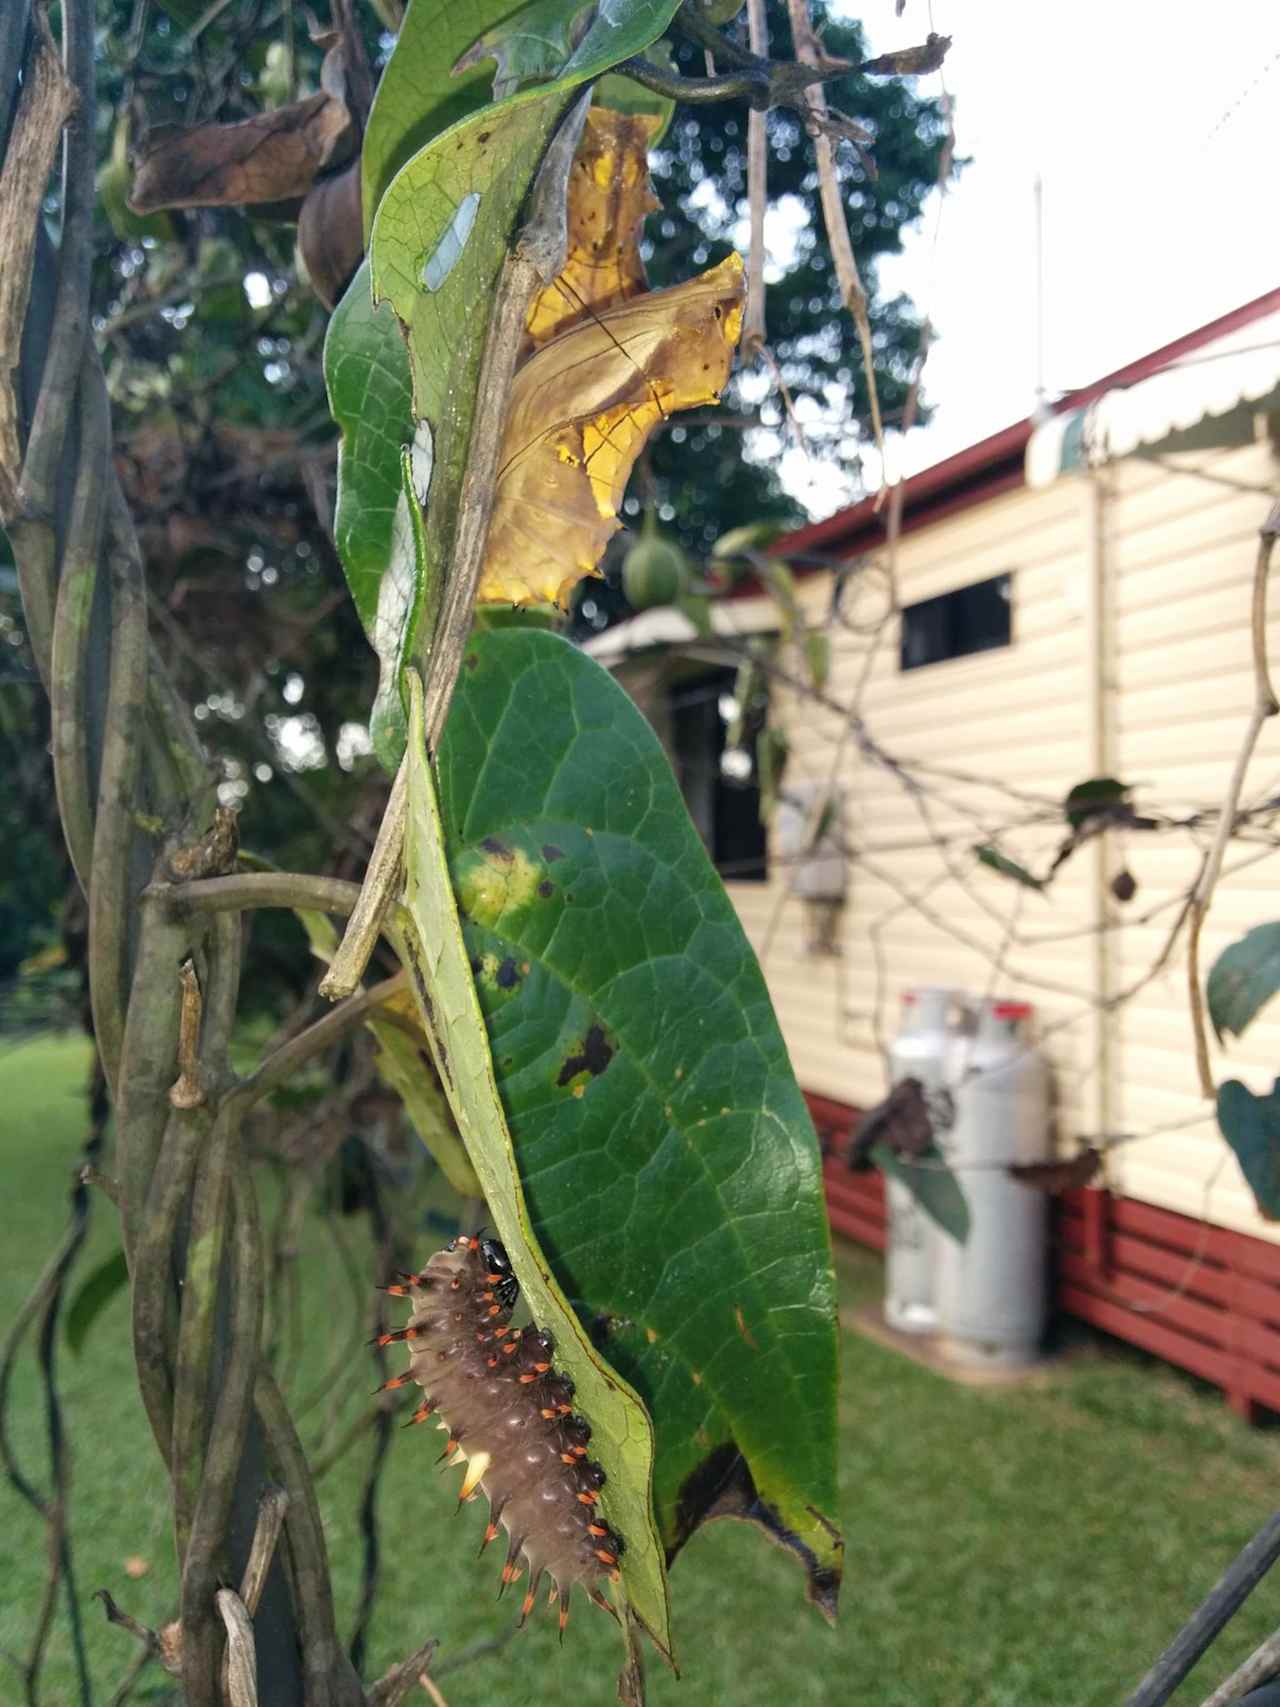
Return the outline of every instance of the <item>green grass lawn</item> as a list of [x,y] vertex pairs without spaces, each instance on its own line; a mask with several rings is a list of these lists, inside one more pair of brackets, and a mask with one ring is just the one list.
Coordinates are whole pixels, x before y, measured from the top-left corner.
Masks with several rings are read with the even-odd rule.
[[[1039,1702],[1113,1707],[1280,1497],[1280,1435],[1245,1429],[1210,1395],[1171,1372],[1120,1350],[1080,1344],[1035,1386],[995,1392],[958,1388],[853,1334],[845,1334],[841,1404],[842,1504],[848,1551],[842,1618],[833,1632],[804,1604],[798,1570],[744,1525],[717,1524],[694,1540],[671,1577],[682,1683],[650,1667],[653,1707],[869,1702],[889,1707],[1029,1707]],[[161,1623],[173,1612],[174,1572],[165,1485],[133,1385],[125,1302],[119,1298],[99,1320],[81,1357],[59,1354],[75,1468],[73,1535],[98,1701],[106,1702],[132,1656],[130,1638],[107,1628],[89,1594],[101,1585],[144,1622]],[[434,1633],[445,1655],[507,1628],[513,1611],[494,1602],[498,1564],[474,1559],[484,1515],[476,1505],[454,1516],[456,1473],[435,1472],[436,1435],[398,1434],[380,1494],[385,1576],[372,1643],[375,1672]],[[65,1184],[83,1133],[83,1042],[45,1039],[0,1052],[0,1322],[9,1323],[61,1227]],[[605,1707],[614,1701],[617,1638],[604,1616],[581,1605],[561,1651],[547,1622],[441,1684],[450,1707]],[[326,1334],[333,1288],[346,1286],[323,1223],[308,1228],[303,1250],[305,1346],[293,1392],[322,1392],[301,1423],[306,1441],[350,1413],[331,1401],[322,1379],[336,1348]],[[43,1575],[43,1531],[7,1485],[0,1495],[0,1651],[26,1649]],[[321,1486],[342,1627],[349,1627],[360,1569],[356,1503],[367,1448],[361,1442]],[[1175,1700],[1193,1704],[1280,1619],[1280,1579],[1263,1587]],[[12,1435],[24,1465],[42,1472],[43,1425],[30,1358],[20,1368]],[[865,1253],[845,1252],[840,1263],[847,1307],[876,1296],[881,1265]],[[65,1626],[58,1622],[43,1700],[58,1705],[75,1701]],[[113,1210],[101,1199],[82,1272],[114,1248]],[[134,1700],[169,1700],[165,1677],[154,1670]],[[16,1680],[2,1680],[0,1702],[20,1699]],[[129,1577],[128,1559],[146,1560],[146,1575]]]

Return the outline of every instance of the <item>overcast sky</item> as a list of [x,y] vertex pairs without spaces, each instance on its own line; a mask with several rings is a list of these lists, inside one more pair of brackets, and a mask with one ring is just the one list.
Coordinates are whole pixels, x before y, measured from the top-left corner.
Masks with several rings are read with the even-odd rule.
[[[1052,6],[1019,0],[909,0],[897,19],[892,0],[863,0],[846,8],[863,17],[874,53],[922,40],[931,26],[954,40],[943,74],[954,103],[958,151],[973,161],[946,197],[938,222],[935,197],[903,254],[882,264],[883,286],[907,291],[938,330],[924,380],[936,417],[903,447],[906,473],[928,465],[1031,412],[1035,382],[1034,178],[1044,180],[1045,380],[1051,394],[1083,384],[1280,284],[1280,3],[1276,0],[1225,0],[1194,6],[1174,0],[1082,0]],[[938,75],[921,81],[922,92],[939,88]]]

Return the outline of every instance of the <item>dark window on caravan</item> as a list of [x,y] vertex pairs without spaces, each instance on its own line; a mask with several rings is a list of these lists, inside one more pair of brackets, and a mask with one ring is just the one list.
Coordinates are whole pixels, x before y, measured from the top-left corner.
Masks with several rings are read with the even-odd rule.
[[672,746],[678,780],[692,819],[717,869],[729,881],[764,881],[767,877],[765,830],[760,820],[760,794],[756,758],[757,738],[765,722],[766,706],[752,707],[744,722],[742,745],[727,752],[726,734],[734,712],[735,669],[727,668],[673,681],[669,690]]
[[903,671],[1011,645],[1012,574],[1008,572],[905,607],[901,621],[900,664]]

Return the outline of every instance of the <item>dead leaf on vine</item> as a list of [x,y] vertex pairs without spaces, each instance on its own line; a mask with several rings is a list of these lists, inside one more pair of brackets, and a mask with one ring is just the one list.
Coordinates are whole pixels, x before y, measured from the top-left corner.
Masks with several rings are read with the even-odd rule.
[[568,242],[566,263],[556,280],[537,296],[529,313],[528,330],[535,346],[542,346],[571,325],[647,291],[647,280],[639,251],[644,218],[660,206],[651,189],[647,163],[648,149],[662,122],[659,114],[626,114],[592,106],[588,111],[570,177],[567,212]]
[[299,214],[297,238],[298,248],[311,286],[325,307],[332,311],[360,263],[364,251],[362,217],[360,161],[356,160],[339,173],[320,180],[309,192]]
[[886,1144],[897,1155],[914,1158],[924,1155],[934,1143],[934,1127],[922,1081],[908,1076],[895,1085],[883,1101],[866,1112],[852,1136],[846,1155],[849,1167],[855,1171],[867,1167],[872,1149],[879,1144]]
[[536,352],[518,372],[513,385],[479,602],[524,605],[555,601],[564,608],[577,581],[594,572],[609,539],[618,528],[617,510],[636,459],[653,427],[674,411],[718,402],[741,330],[744,279],[742,259],[736,253],[703,274],[670,289],[635,298],[582,321]]
[[285,201],[307,194],[318,172],[337,160],[354,135],[346,103],[323,91],[298,102],[231,124],[205,124],[186,129],[168,129],[149,137],[136,172],[127,205],[137,215],[175,207],[252,205]]
[[1008,1171],[1010,1175],[1025,1186],[1055,1195],[1086,1186],[1098,1174],[1102,1159],[1099,1151],[1088,1146],[1077,1155],[1066,1160],[1026,1164],[1011,1164]]

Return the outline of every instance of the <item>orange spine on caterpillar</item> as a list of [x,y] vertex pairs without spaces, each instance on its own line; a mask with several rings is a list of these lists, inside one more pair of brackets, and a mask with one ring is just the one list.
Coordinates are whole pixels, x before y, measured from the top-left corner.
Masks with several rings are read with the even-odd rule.
[[542,1576],[549,1578],[551,1602],[559,1601],[559,1627],[563,1634],[575,1583],[608,1612],[614,1610],[599,1588],[601,1577],[617,1582],[623,1541],[602,1519],[598,1508],[606,1473],[587,1456],[591,1427],[572,1407],[573,1383],[554,1368],[551,1337],[535,1327],[511,1328],[510,1319],[519,1288],[502,1243],[479,1234],[454,1240],[417,1274],[403,1276],[385,1292],[410,1299],[412,1313],[406,1327],[377,1337],[377,1345],[405,1342],[411,1358],[408,1370],[384,1384],[383,1392],[416,1382],[424,1397],[410,1419],[411,1425],[436,1417],[449,1434],[441,1460],[468,1465],[459,1493],[459,1506],[484,1492],[491,1506],[481,1551],[505,1528],[510,1541],[499,1592],[529,1572],[520,1622],[530,1614]]

